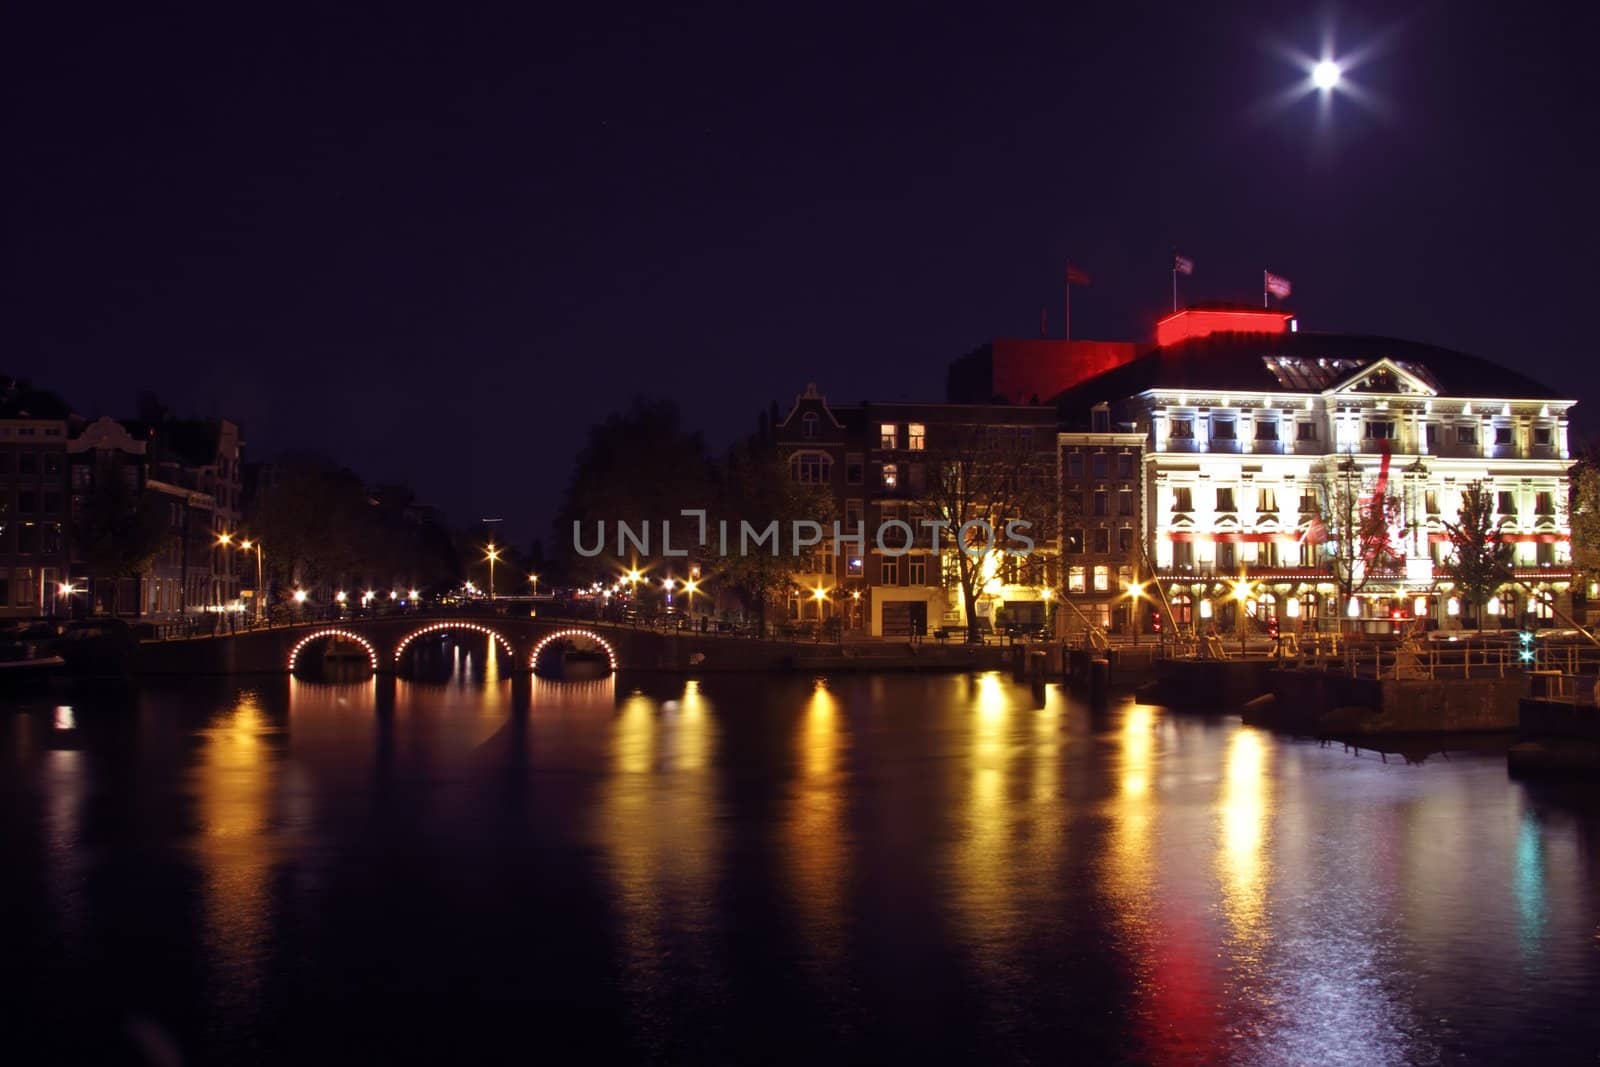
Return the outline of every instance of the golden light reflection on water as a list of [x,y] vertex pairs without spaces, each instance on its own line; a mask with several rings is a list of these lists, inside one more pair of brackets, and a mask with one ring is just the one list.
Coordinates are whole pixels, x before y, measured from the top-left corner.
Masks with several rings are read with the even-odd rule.
[[270,878],[276,858],[275,837],[271,826],[279,761],[269,742],[278,729],[265,715],[256,692],[242,692],[233,708],[217,716],[200,735],[202,742],[192,776],[198,814],[198,835],[195,843],[204,882],[204,915],[206,942],[214,974],[214,991],[218,996],[242,1005],[251,999],[261,978],[261,967],[270,937]]
[[1119,752],[1115,778],[1116,788],[1111,801],[1111,831],[1109,835],[1107,873],[1108,889],[1118,908],[1119,921],[1135,936],[1143,938],[1148,919],[1152,883],[1150,845],[1152,814],[1150,793],[1154,744],[1154,711],[1149,706],[1133,705],[1124,714],[1117,738]]
[[1222,787],[1218,804],[1220,825],[1219,846],[1216,860],[1222,896],[1222,908],[1235,939],[1244,943],[1247,953],[1266,938],[1268,824],[1271,787],[1265,764],[1265,746],[1260,732],[1250,728],[1241,728],[1232,735],[1227,749]]
[[606,859],[620,921],[620,949],[629,983],[645,1001],[676,971],[705,966],[706,936],[717,924],[715,892],[721,842],[717,824],[716,779],[712,769],[717,727],[697,681],[689,680],[678,698],[660,702],[637,692],[624,699],[616,715],[611,746],[613,773],[607,777],[598,809],[596,832]]
[[842,739],[839,702],[823,681],[817,681],[800,717],[795,737],[797,774],[789,795],[784,858],[788,865],[791,893],[808,946],[807,963],[825,976],[843,957],[842,937],[849,844],[844,818],[844,790],[839,776]]

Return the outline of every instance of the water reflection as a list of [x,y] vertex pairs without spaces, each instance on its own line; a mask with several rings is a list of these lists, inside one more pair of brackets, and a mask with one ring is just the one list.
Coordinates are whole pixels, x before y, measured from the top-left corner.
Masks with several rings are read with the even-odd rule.
[[1092,712],[1053,687],[1033,692],[999,676],[834,678],[816,685],[773,679],[514,681],[488,651],[463,643],[448,655],[449,678],[146,692],[134,703],[39,704],[0,732],[0,904],[15,923],[42,930],[7,959],[22,988],[7,1003],[41,1033],[61,1033],[125,1005],[94,1003],[84,974],[149,975],[191,1062],[237,1062],[239,1049],[297,1049],[332,1031],[375,1062],[394,1052],[464,1059],[491,1016],[555,1045],[608,1039],[654,1058],[704,1061],[929,1059],[1317,1063],[1561,1060],[1599,1048],[1600,815],[1591,790],[1558,802],[1507,780],[1501,759],[1465,752],[1411,766],[1128,703]]
[[1270,784],[1264,770],[1265,746],[1260,731],[1241,727],[1228,742],[1224,778],[1218,804],[1221,840],[1216,861],[1222,889],[1222,907],[1230,926],[1233,943],[1232,952],[1236,964],[1248,965],[1255,962],[1264,934],[1267,888],[1266,854]]
[[843,928],[848,913],[845,896],[851,835],[844,818],[847,792],[840,768],[843,739],[840,704],[825,682],[818,680],[800,716],[795,741],[797,749],[797,773],[789,793],[787,827],[784,853],[789,869],[788,884],[804,935],[806,964],[817,978],[824,978],[840,964],[844,953]]
[[271,825],[279,767],[275,749],[281,729],[264,714],[258,693],[246,689],[232,708],[216,715],[200,733],[200,745],[192,774],[198,823],[195,847],[203,880],[205,943],[212,978],[207,987],[222,1011],[242,1015],[254,1014],[260,991],[261,969],[271,941],[270,877],[280,854],[279,829]]
[[614,763],[599,800],[596,829],[613,887],[613,902],[620,920],[619,949],[638,1027],[659,1039],[672,1023],[671,989],[675,982],[687,982],[699,997],[715,996],[707,987],[715,975],[713,935],[718,923],[714,888],[721,848],[713,760],[717,738],[716,722],[696,680],[688,680],[677,698],[660,702],[636,691],[624,698],[614,720],[610,747]]

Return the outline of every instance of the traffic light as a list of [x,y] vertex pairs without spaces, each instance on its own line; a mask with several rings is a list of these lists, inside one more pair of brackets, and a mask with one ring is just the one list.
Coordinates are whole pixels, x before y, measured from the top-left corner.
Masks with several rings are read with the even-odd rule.
[[1532,664],[1535,660],[1535,636],[1533,632],[1526,630],[1519,633],[1520,642],[1519,659],[1523,664]]

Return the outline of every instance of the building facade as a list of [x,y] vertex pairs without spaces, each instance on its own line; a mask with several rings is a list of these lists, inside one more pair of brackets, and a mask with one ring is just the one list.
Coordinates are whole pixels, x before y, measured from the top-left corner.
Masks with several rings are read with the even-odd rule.
[[72,591],[68,585],[69,543],[66,448],[69,430],[69,411],[61,398],[12,379],[0,378],[0,617],[27,618],[70,613]]
[[1570,527],[1567,517],[1568,412],[1575,403],[1512,371],[1462,353],[1394,339],[1302,332],[1283,314],[1234,308],[1180,312],[1182,331],[1164,320],[1173,342],[1062,394],[1063,418],[1082,420],[1097,402],[1145,438],[1145,549],[1163,586],[1157,592],[1179,624],[1349,626],[1382,632],[1416,619],[1431,627],[1461,627],[1470,609],[1443,571],[1453,550],[1445,524],[1456,522],[1463,492],[1478,485],[1493,495],[1498,536],[1512,547],[1514,576],[1487,605],[1489,624],[1548,626],[1556,608],[1571,608]]
[[1151,576],[1144,557],[1145,463],[1146,435],[1131,429],[1113,431],[1107,404],[1091,411],[1091,430],[1059,433],[1061,494],[1060,579],[1061,608],[1056,613],[1056,632],[1067,637],[1091,626],[1110,633],[1130,634],[1147,621],[1140,594],[1143,582]]
[[[1026,483],[1043,488],[1040,499],[1051,499],[1056,469],[1056,411],[1045,406],[890,403],[871,402],[835,408],[811,385],[774,424],[774,440],[794,482],[828,488],[842,535],[837,546],[830,531],[797,575],[788,608],[792,620],[838,621],[841,629],[896,638],[964,628],[969,622],[954,555],[954,537],[934,524],[954,513],[945,493],[952,465],[966,464],[976,473],[983,455],[1016,457],[1009,467],[1021,501]],[[973,611],[989,626],[1044,624],[1053,577],[1056,542],[1053,507],[1029,519],[1036,537],[1034,550],[1021,556],[996,552],[984,560]]]

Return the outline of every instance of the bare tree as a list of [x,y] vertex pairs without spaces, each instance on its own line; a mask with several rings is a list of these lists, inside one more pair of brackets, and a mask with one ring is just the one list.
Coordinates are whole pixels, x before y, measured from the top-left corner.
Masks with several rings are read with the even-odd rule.
[[976,634],[977,604],[983,586],[1009,553],[1041,576],[1049,565],[1048,546],[1055,542],[1054,440],[1042,449],[1034,437],[1036,431],[1030,427],[969,425],[946,427],[925,456],[928,473],[926,489],[921,501],[930,522],[939,524],[941,554],[951,562],[946,571],[960,590],[970,635]]
[[1390,530],[1399,517],[1400,499],[1380,483],[1368,492],[1354,458],[1346,455],[1333,470],[1325,470],[1316,484],[1317,511],[1306,534],[1307,541],[1325,546],[1327,564],[1338,591],[1341,619],[1347,603],[1366,588],[1376,573],[1403,567],[1404,559],[1390,540]]

